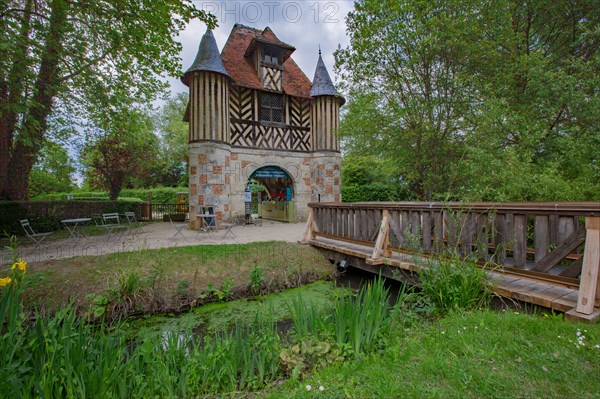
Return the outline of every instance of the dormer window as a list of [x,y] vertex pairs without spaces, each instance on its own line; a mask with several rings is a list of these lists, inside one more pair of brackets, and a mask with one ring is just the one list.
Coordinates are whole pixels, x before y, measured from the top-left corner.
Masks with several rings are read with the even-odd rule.
[[265,63],[280,66],[279,58],[271,53],[265,52],[262,60]]

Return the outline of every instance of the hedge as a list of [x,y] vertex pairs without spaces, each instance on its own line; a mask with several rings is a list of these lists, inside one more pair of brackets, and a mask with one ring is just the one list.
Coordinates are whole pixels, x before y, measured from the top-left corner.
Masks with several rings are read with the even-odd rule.
[[[177,192],[188,192],[188,187],[158,187],[147,189],[125,189],[120,192],[119,200],[125,200],[138,199],[142,201],[147,201],[148,194],[152,194],[152,203],[175,204],[177,200]],[[98,199],[105,200],[109,200],[108,192],[85,192],[81,191],[70,193],[53,193],[40,195],[32,198],[32,201],[63,201],[68,200],[68,196],[71,194],[74,200],[83,200],[90,201]]]
[[29,219],[35,232],[41,232],[54,231],[62,228],[60,221],[67,218],[91,217],[92,214],[96,213],[100,214],[114,212],[122,213],[132,211],[139,215],[142,201],[136,198],[130,201],[125,200],[113,201],[78,201],[74,200],[66,201],[37,201],[33,202],[17,201],[0,201],[0,234],[7,235],[24,235],[24,231],[20,223],[20,219]]

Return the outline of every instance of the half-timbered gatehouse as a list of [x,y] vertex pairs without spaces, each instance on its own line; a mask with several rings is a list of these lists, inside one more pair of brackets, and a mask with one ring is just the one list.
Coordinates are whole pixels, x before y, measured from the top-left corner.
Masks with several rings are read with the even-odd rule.
[[296,48],[279,40],[269,27],[260,30],[237,24],[233,28],[221,54],[210,29],[203,35],[195,61],[181,79],[189,87],[190,99],[184,120],[189,122],[189,182],[190,222],[195,225],[197,213],[204,207],[212,205],[218,219],[228,219],[236,213],[244,214],[245,193],[252,184],[259,183],[262,191],[254,192],[254,201],[259,200],[258,211],[263,218],[287,221],[297,221],[308,217],[308,202],[336,202],[341,200],[340,145],[337,135],[340,108],[345,99],[336,91],[319,52],[312,84],[291,57]]

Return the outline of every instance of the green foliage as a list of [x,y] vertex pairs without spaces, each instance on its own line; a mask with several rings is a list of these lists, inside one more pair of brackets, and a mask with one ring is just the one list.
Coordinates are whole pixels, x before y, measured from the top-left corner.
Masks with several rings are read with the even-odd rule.
[[380,341],[384,333],[389,330],[398,309],[392,308],[389,302],[389,291],[384,285],[384,280],[379,277],[361,288],[356,296],[340,296],[337,300],[333,309],[327,310],[320,309],[311,304],[305,304],[301,297],[293,301],[290,309],[294,327],[294,338],[300,342],[311,336],[316,336],[333,339],[338,350],[337,354],[348,354],[353,353],[357,358],[373,349]]
[[188,124],[182,120],[189,100],[187,93],[183,92],[169,97],[165,103],[154,117],[154,123],[157,129],[157,133],[161,140],[161,144],[159,154],[160,159],[157,183],[163,185],[171,186],[184,185],[188,184],[189,131]]
[[256,264],[250,273],[250,287],[253,294],[258,294],[263,285],[266,278],[262,267]]
[[[599,200],[600,172],[598,161],[600,108],[597,93],[600,58],[596,45],[599,20],[593,4],[582,0],[549,4],[539,2],[492,0],[484,6],[474,1],[361,0],[357,2],[347,21],[350,47],[336,51],[336,64],[349,98],[340,128],[346,156],[371,156],[395,170],[396,184],[410,191],[406,198],[421,200],[448,199],[502,201]],[[345,199],[354,197],[350,191]]]
[[39,161],[32,169],[29,182],[29,197],[31,198],[37,195],[50,192],[63,192],[72,190],[74,186],[72,176],[75,172],[75,167],[65,148],[53,142],[47,141],[42,149]]
[[365,156],[354,154],[344,155],[342,166],[342,201],[347,202],[384,201],[401,201],[409,196],[407,188],[402,184],[397,176],[397,172],[387,164],[381,160],[371,156]]
[[83,3],[64,1],[39,2],[28,0],[20,2],[3,2],[1,6],[0,43],[3,53],[0,63],[0,112],[5,123],[0,133],[3,150],[0,154],[0,197],[15,200],[27,199],[28,178],[45,140],[51,136],[62,137],[80,133],[74,126],[81,126],[88,132],[100,124],[89,125],[90,121],[115,119],[135,102],[145,104],[154,100],[166,87],[164,75],[178,76],[180,72],[180,45],[175,38],[191,19],[198,18],[212,28],[216,25],[216,18],[197,8],[189,0],[169,0],[157,2],[146,0],[124,1],[120,0]]
[[[600,387],[600,379],[586,378],[583,384],[581,376],[596,375],[600,369],[600,349],[594,346],[600,344],[600,326],[563,321],[562,315],[525,314],[508,310],[500,312],[486,310],[464,313],[452,313],[440,318],[393,331],[386,343],[385,349],[359,359],[316,368],[301,381],[290,380],[268,388],[256,395],[264,399],[293,398],[394,398],[398,397],[419,398],[507,398],[518,397],[558,399],[568,397],[595,398]],[[585,336],[586,346],[577,345],[578,334]],[[311,391],[307,391],[306,385],[312,385]]]
[[123,111],[107,119],[103,116],[99,122],[103,134],[85,148],[81,158],[85,168],[87,183],[92,189],[107,189],[111,200],[117,199],[122,189],[128,185],[135,185],[137,181],[145,179],[151,172],[158,148],[158,141],[152,132],[151,120],[145,111],[132,108]]
[[[188,192],[188,187],[156,187],[144,189],[123,189],[118,200],[128,200],[136,199],[139,201],[147,201],[150,195],[153,203],[175,204],[177,200],[177,192]],[[91,200],[95,198],[106,200],[108,197],[108,192],[104,191],[94,192],[96,191],[80,191],[76,192],[69,192],[55,193],[40,195],[32,199],[38,201],[49,201],[66,200],[70,194],[74,200],[80,199]]]
[[435,307],[438,311],[444,313],[454,310],[472,310],[487,306],[493,292],[484,269],[478,267],[474,261],[468,260],[462,260],[456,257],[450,258],[439,257],[428,259],[427,263],[418,272],[422,287],[422,293]]
[[190,283],[187,279],[184,279],[177,282],[176,289],[177,294],[182,297],[186,297],[189,295]]

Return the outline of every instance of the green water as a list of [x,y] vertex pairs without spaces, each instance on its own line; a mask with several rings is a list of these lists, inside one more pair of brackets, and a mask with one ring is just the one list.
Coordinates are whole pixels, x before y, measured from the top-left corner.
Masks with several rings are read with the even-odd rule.
[[250,325],[256,322],[275,322],[290,319],[289,305],[290,307],[293,299],[301,295],[304,303],[308,305],[312,303],[321,307],[327,307],[332,306],[338,296],[348,289],[337,287],[332,282],[319,281],[304,286],[281,292],[258,297],[210,304],[195,308],[190,312],[176,316],[149,316],[129,321],[122,327],[128,337],[147,339],[164,337],[167,332],[190,329],[198,333],[211,333],[225,330],[235,326]]

